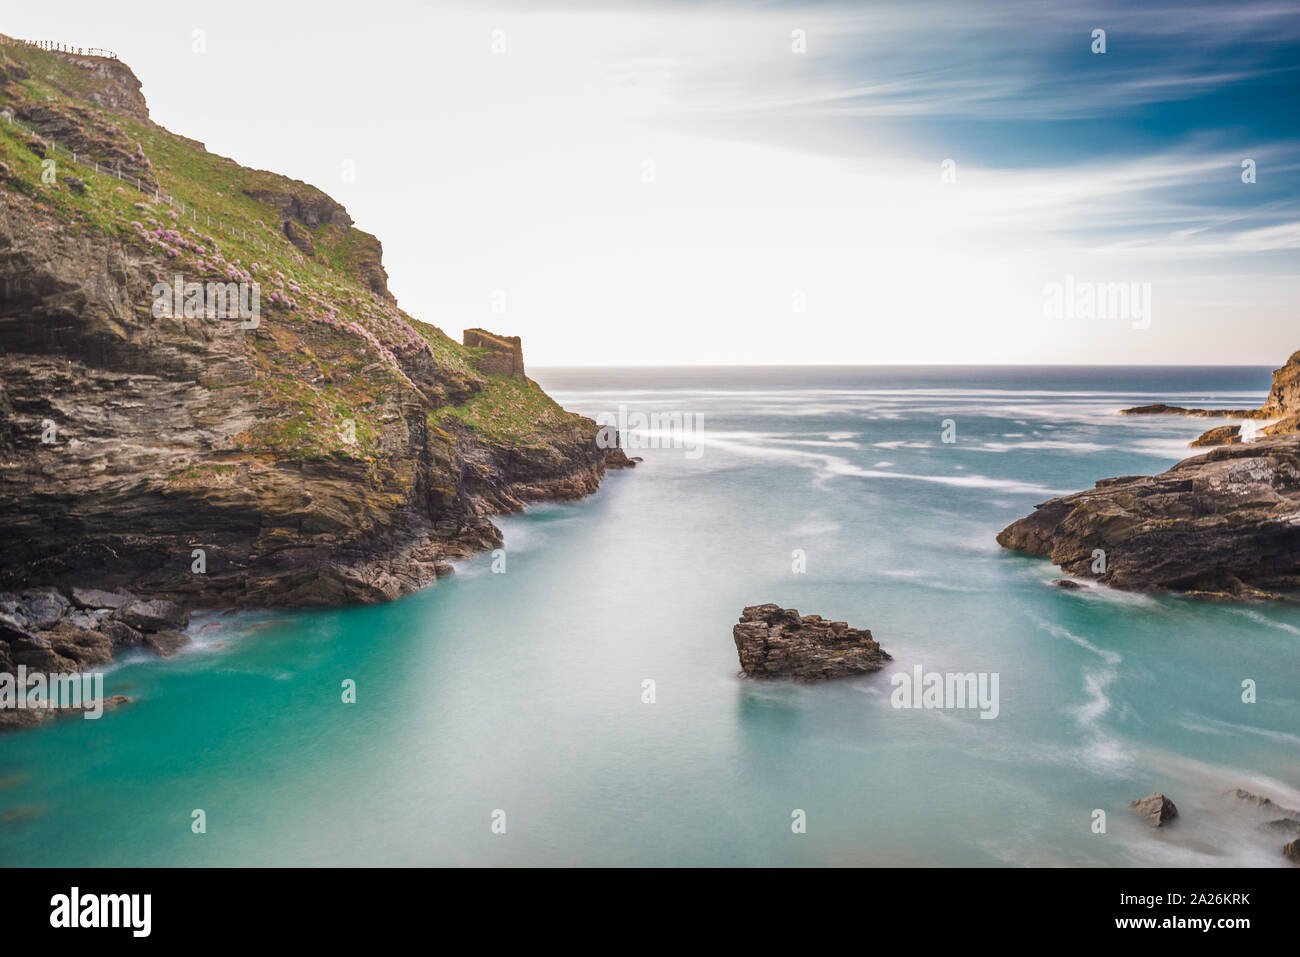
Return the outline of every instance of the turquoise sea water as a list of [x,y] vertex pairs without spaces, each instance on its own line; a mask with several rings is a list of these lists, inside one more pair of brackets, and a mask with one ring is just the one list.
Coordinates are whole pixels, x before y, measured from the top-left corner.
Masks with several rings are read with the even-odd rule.
[[[11,865],[539,864],[544,865],[1281,865],[1281,839],[1221,792],[1238,785],[1300,808],[1300,606],[1215,604],[1048,586],[1057,568],[999,550],[994,534],[1050,495],[1086,488],[1100,477],[1159,471],[1188,454],[1185,443],[1215,421],[1114,416],[1116,408],[1150,402],[1258,406],[1269,388],[1269,369],[857,369],[534,370],[535,377],[569,408],[586,413],[678,412],[701,417],[685,448],[641,448],[642,467],[610,476],[596,497],[505,519],[506,573],[485,554],[429,590],[384,606],[195,618],[195,647],[176,660],[128,659],[108,672],[105,689],[136,700],[99,721],[68,720],[0,738],[0,863]],[[769,601],[869,628],[896,661],[882,673],[806,687],[741,679],[730,629],[744,605]],[[999,713],[892,708],[890,675],[923,670],[999,674]],[[1124,805],[1159,789],[1180,807],[1179,824],[1156,833],[1137,824]],[[357,704],[342,704],[340,683],[356,680]],[[1240,701],[1245,678],[1258,682],[1258,703]],[[207,833],[191,833],[192,810],[206,811]],[[1095,809],[1108,813],[1106,834],[1092,833]],[[792,833],[794,810],[805,812],[807,833]],[[505,811],[506,834],[492,833],[494,811]],[[806,555],[806,573],[791,571],[796,548]],[[942,442],[944,419],[956,426],[956,442]],[[642,702],[645,680],[654,680],[655,703]]]

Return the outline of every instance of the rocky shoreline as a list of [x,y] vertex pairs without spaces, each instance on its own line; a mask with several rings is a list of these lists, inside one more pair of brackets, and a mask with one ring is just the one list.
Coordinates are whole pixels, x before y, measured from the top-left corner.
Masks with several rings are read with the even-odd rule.
[[1273,421],[1259,432],[1259,441],[1244,442],[1239,425],[1210,430],[1191,444],[1214,446],[1211,451],[1184,460],[1156,476],[1125,476],[1099,480],[1093,489],[1039,503],[1034,512],[1003,529],[996,538],[1004,548],[1048,559],[1071,575],[1127,590],[1176,592],[1211,599],[1278,600],[1300,594],[1300,365],[1300,351],[1274,373],[1271,393],[1260,411],[1191,410],[1167,406],[1148,406],[1123,411],[1127,414],[1235,415]]

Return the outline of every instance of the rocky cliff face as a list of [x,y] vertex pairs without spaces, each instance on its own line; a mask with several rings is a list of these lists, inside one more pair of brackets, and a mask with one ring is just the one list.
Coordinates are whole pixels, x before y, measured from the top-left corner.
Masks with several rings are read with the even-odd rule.
[[[500,542],[489,516],[541,498],[574,498],[594,491],[607,467],[627,464],[621,454],[596,447],[596,423],[562,410],[524,376],[482,360],[497,353],[467,348],[401,312],[388,293],[377,239],[355,228],[345,210],[316,188],[268,173],[245,169],[151,123],[129,68],[0,43],[0,107],[12,110],[18,123],[0,122],[0,528],[0,592],[44,586],[126,589],[141,599],[171,599],[186,605],[312,605],[387,600],[432,581],[451,559]],[[213,306],[214,289],[220,307],[224,290],[257,297],[257,316]],[[24,131],[24,125],[77,151],[77,162]]]

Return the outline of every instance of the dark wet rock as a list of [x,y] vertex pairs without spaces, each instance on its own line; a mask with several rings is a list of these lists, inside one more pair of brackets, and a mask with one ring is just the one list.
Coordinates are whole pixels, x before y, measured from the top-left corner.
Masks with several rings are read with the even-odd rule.
[[29,672],[56,673],[66,674],[78,671],[77,661],[56,652],[50,639],[42,635],[33,634],[19,639],[15,639],[8,642],[11,660],[14,666],[25,666]]
[[1063,579],[1059,578],[1051,580],[1051,584],[1057,587],[1068,590],[1079,590],[1087,587],[1080,583],[1069,579]]
[[892,659],[873,638],[869,630],[851,628],[843,621],[827,621],[816,615],[800,616],[795,609],[783,609],[774,604],[745,607],[739,622],[733,628],[733,636],[743,672],[750,677],[788,677],[811,681],[856,675],[877,671]]
[[1121,415],[1176,415],[1196,417],[1230,417],[1253,418],[1262,417],[1259,410],[1239,409],[1203,409],[1174,406],[1161,403],[1119,410]]
[[81,588],[74,587],[70,591],[73,604],[80,608],[93,610],[102,609],[118,609],[137,600],[135,596],[121,592],[113,592],[90,588]]
[[173,602],[164,600],[135,601],[118,610],[115,617],[129,626],[143,632],[156,632],[168,629],[179,629],[187,626],[189,616],[186,610]]
[[113,658],[113,644],[109,637],[99,632],[77,627],[66,621],[61,623],[54,629],[41,634],[45,638],[50,642],[51,649],[57,654],[76,663],[75,671],[85,671],[95,666],[108,663]]
[[108,619],[101,622],[99,630],[109,638],[115,647],[127,647],[140,645],[144,639],[142,633],[123,622],[113,619]]
[[[1120,588],[1142,591],[1178,591],[1198,597],[1263,599],[1300,589],[1300,434],[1249,444],[1225,446],[1186,460],[1157,476],[1133,476],[1097,482],[1096,488],[1040,503],[1033,513],[1005,528],[996,538],[1003,547],[1049,559],[1068,574]],[[1105,571],[1092,571],[1100,553],[1104,553]]]
[[1283,846],[1282,852],[1284,857],[1296,864],[1300,864],[1300,840],[1294,840]]
[[146,648],[163,657],[172,657],[191,642],[189,636],[180,631],[172,630],[163,630],[143,635],[143,644]]
[[27,589],[17,595],[19,611],[29,627],[36,632],[53,626],[69,611],[69,602],[56,589]]
[[0,642],[8,643],[16,638],[22,638],[30,634],[24,621],[11,614],[0,613]]
[[1161,793],[1156,792],[1144,798],[1131,802],[1129,806],[1149,825],[1153,827],[1162,827],[1177,818],[1178,812],[1173,802]]
[[1225,792],[1227,796],[1234,798],[1242,802],[1258,808],[1270,814],[1300,822],[1300,811],[1295,810],[1281,806],[1269,798],[1241,788],[1235,788]]

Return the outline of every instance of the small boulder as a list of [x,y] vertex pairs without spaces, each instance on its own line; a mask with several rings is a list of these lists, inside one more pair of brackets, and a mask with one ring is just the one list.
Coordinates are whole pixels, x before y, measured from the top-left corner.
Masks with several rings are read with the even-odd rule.
[[37,635],[33,635],[28,638],[9,642],[11,659],[14,666],[24,665],[29,672],[56,673],[62,674],[74,673],[79,670],[75,661],[56,652],[48,638]]
[[1300,821],[1287,818],[1283,818],[1269,821],[1261,825],[1264,829],[1274,832],[1296,836],[1300,836]]
[[1129,807],[1137,812],[1149,826],[1156,827],[1164,826],[1174,820],[1178,815],[1177,809],[1173,802],[1161,793],[1155,792],[1148,796],[1130,803]]
[[103,591],[95,589],[72,588],[71,593],[72,601],[77,607],[85,609],[111,609],[116,610],[137,600],[134,596],[124,593]]
[[118,610],[116,617],[128,625],[142,632],[157,632],[169,629],[179,629],[187,627],[189,617],[187,611],[174,603],[166,600],[153,600],[149,601],[135,601]]
[[1051,580],[1051,584],[1057,587],[1068,590],[1076,590],[1083,589],[1085,586],[1075,581],[1068,579],[1058,579]]
[[26,620],[28,628],[34,631],[41,631],[52,627],[67,614],[71,603],[54,589],[27,589],[18,596],[19,611]]
[[105,664],[111,661],[113,656],[113,646],[109,637],[97,631],[77,627],[68,621],[63,621],[54,629],[43,633],[43,637],[47,638],[54,652],[75,662],[77,666],[74,670],[81,671],[97,665]]
[[108,637],[115,647],[127,647],[140,645],[144,639],[141,633],[124,622],[111,618],[101,621],[98,630]]
[[174,655],[191,642],[189,636],[179,631],[169,629],[143,635],[143,643],[146,648],[163,657],[170,657]]

